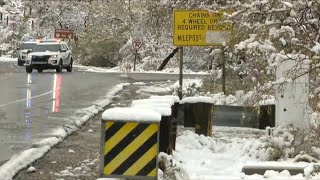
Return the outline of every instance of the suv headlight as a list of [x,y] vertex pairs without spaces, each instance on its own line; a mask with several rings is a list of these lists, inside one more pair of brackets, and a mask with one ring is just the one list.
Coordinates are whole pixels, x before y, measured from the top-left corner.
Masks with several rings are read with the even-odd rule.
[[57,58],[59,56],[57,55],[52,55],[51,58]]
[[32,57],[32,55],[28,54],[27,57],[29,59],[33,58]]

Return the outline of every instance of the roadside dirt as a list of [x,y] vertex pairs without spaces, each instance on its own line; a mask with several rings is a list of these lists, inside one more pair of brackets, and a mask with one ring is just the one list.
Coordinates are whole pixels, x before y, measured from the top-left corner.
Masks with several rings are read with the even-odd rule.
[[[36,180],[59,179],[94,180],[99,177],[100,160],[99,159],[100,136],[101,116],[102,112],[87,121],[83,127],[79,131],[75,132],[69,136],[62,142],[55,146],[46,154],[42,158],[37,160],[21,171],[13,178],[17,180]],[[105,109],[115,106],[120,107],[126,106],[134,99],[144,98],[148,96],[135,93],[140,87],[132,85],[126,88],[114,97],[113,103],[106,107]],[[35,168],[35,172],[27,172],[30,166]]]

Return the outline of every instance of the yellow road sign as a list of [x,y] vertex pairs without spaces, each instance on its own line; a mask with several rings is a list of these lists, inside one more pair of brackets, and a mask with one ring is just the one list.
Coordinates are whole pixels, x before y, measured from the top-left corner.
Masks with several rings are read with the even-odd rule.
[[199,10],[174,10],[174,31],[173,36],[174,34],[173,44],[176,46],[219,46],[230,43],[232,28],[232,24],[229,22],[223,22],[223,12],[230,13],[230,11],[221,11],[215,12],[217,11]]
[[158,145],[159,123],[149,123],[127,122],[106,121],[104,128],[104,142],[103,155],[104,153],[103,162],[103,176],[124,177],[141,177],[141,179],[156,179],[157,173],[157,163]]

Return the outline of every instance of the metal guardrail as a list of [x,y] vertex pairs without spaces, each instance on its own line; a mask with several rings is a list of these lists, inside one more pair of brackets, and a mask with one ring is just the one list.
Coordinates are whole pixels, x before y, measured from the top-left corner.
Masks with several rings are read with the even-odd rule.
[[[275,105],[266,105],[260,106],[260,108],[255,110],[254,108],[239,106],[218,105],[214,105],[212,119],[213,117],[213,126],[217,126],[240,127],[246,127],[264,129],[268,126],[273,127],[275,126]],[[186,127],[194,127],[194,123],[193,120],[185,122],[185,115],[187,119],[190,115],[191,111],[184,111],[185,105],[179,105],[178,114],[180,115],[177,119],[179,125],[183,125]]]

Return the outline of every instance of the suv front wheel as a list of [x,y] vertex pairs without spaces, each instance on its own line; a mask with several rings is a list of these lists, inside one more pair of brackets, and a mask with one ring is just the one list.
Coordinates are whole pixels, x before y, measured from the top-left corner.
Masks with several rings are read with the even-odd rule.
[[61,73],[63,68],[63,64],[62,60],[60,60],[59,65],[56,69],[57,74],[58,73]]

